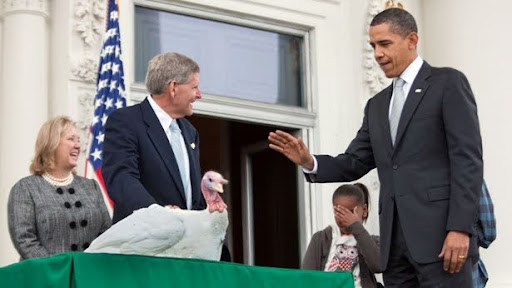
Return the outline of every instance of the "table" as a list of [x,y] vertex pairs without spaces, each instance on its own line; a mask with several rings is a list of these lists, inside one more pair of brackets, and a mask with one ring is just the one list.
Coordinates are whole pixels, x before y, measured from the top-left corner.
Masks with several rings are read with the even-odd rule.
[[281,288],[294,287],[321,287],[354,288],[352,275],[348,272],[329,272],[250,266],[241,264],[193,259],[170,258],[132,255],[73,252],[36,259],[31,259],[0,268],[0,287],[5,288],[38,287],[79,288],[92,287],[96,288],[135,287],[196,287],[249,288],[276,287]]

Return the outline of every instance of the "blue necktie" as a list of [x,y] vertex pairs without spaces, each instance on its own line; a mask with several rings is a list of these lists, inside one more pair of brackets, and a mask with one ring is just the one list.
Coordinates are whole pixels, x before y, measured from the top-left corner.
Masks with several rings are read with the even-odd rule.
[[183,185],[185,192],[187,207],[189,210],[191,207],[191,191],[190,182],[187,176],[187,172],[185,166],[185,161],[184,157],[186,157],[186,151],[183,151],[183,147],[182,143],[184,142],[181,130],[178,125],[175,119],[173,119],[170,126],[171,134],[171,145],[178,165]]

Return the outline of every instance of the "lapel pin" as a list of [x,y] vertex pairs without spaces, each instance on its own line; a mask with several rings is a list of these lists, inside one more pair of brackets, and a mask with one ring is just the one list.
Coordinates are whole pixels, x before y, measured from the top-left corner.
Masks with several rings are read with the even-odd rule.
[[193,150],[194,150],[196,146],[195,143],[191,143],[191,145],[190,145]]
[[421,89],[417,89],[416,88],[415,93],[419,93],[423,90]]

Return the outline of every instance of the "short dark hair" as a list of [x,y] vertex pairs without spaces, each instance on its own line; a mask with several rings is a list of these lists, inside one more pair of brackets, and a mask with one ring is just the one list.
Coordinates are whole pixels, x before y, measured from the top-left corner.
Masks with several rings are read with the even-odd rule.
[[405,10],[398,8],[391,8],[383,11],[376,15],[371,22],[369,26],[374,26],[386,23],[390,25],[390,31],[403,37],[405,37],[412,32],[418,32],[417,26],[416,22],[414,18],[410,13]]
[[[344,184],[337,188],[333,194],[332,200],[334,205],[335,199],[342,196],[346,196],[354,198],[358,204],[363,205],[367,204],[368,213],[369,211],[370,203],[369,192],[368,188],[364,184],[360,183],[353,184]],[[367,217],[363,219],[364,221]]]

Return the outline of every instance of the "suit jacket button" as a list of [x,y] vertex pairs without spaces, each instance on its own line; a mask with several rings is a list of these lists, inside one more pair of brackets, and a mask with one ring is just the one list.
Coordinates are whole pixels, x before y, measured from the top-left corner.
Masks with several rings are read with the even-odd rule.
[[77,251],[78,249],[78,245],[76,244],[72,244],[71,247],[72,252],[73,251]]
[[69,225],[71,229],[75,229],[76,227],[77,226],[75,221],[73,221],[69,223]]
[[63,192],[62,187],[61,189],[60,187],[56,189],[56,192],[61,195],[63,194]]
[[83,227],[87,226],[88,222],[87,220],[82,220],[80,223],[81,227]]
[[83,205],[82,204],[80,201],[76,201],[75,204],[76,207],[79,208]]
[[398,165],[396,164],[394,164],[392,168],[394,169],[392,170],[397,170],[398,169]]
[[82,246],[83,250],[87,249],[90,245],[88,242],[85,242]]
[[69,194],[74,194],[75,192],[74,188],[69,188],[68,190]]
[[65,207],[69,209],[70,207],[71,209],[71,204],[69,202],[65,202],[64,205]]

